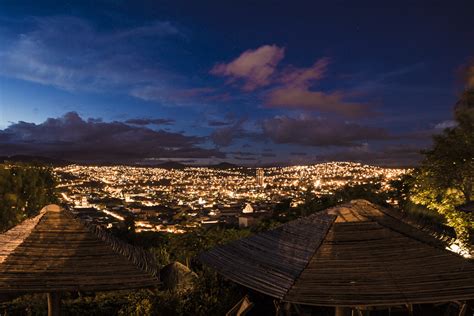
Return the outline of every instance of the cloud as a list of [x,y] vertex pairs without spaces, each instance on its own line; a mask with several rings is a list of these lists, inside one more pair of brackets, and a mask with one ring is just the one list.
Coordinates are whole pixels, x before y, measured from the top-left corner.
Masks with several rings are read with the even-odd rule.
[[171,44],[168,38],[182,38],[183,36],[178,27],[169,22],[157,21],[142,25],[115,30],[98,30],[93,24],[86,20],[72,16],[32,17],[32,29],[21,34],[4,35],[1,41],[7,44],[0,54],[2,60],[1,75],[50,86],[69,91],[124,91],[132,95],[131,90],[150,85],[159,86],[165,89],[170,81],[176,82],[177,75],[162,66],[164,56],[158,56],[153,48]]
[[180,30],[177,26],[168,21],[156,21],[156,20],[146,25],[141,26],[123,30],[115,32],[111,38],[111,40],[126,39],[137,37],[150,37],[154,38],[158,37],[177,36],[183,37],[185,36]]
[[307,153],[305,152],[290,152],[290,155],[293,156],[307,156]]
[[[241,118],[230,125],[221,128],[217,128],[210,134],[209,138],[216,146],[221,147],[225,147],[229,146],[233,144],[234,140],[239,139],[245,139],[250,140],[256,142],[265,141],[264,135],[261,132],[260,128],[252,122],[249,123],[246,118]],[[252,146],[247,143],[242,145],[244,149]]]
[[225,147],[231,145],[231,144],[235,138],[242,137],[245,133],[243,127],[244,119],[241,119],[230,126],[216,129],[211,133],[210,138],[212,142],[216,145],[220,147]]
[[194,88],[183,88],[179,89],[175,88],[165,87],[161,85],[146,85],[134,88],[130,91],[130,95],[146,101],[154,101],[163,102],[164,104],[181,105],[190,105],[195,104],[197,99],[202,102],[214,102],[216,101],[225,102],[231,99],[230,93],[220,92],[213,88],[208,87]]
[[286,116],[278,116],[270,119],[264,120],[263,125],[263,134],[277,144],[296,144],[310,146],[358,146],[363,142],[370,140],[386,140],[395,138],[388,131],[382,128],[365,126],[354,123],[351,123],[338,120],[333,120],[317,117],[304,117],[294,118]]
[[324,77],[330,62],[329,58],[321,58],[315,62],[312,66],[305,68],[296,68],[291,66],[279,74],[278,79],[279,85],[270,91],[266,96],[264,102],[266,107],[275,108],[282,108],[294,110],[302,110],[317,111],[321,113],[333,113],[348,117],[361,117],[369,115],[371,110],[369,105],[360,103],[347,101],[349,97],[348,93],[341,91],[328,92],[312,89],[313,84]]
[[306,88],[309,87],[312,82],[323,78],[327,70],[327,68],[330,62],[330,58],[321,58],[315,62],[312,66],[305,68],[296,68],[291,66],[284,70],[279,75],[278,81],[282,83],[286,86]]
[[265,45],[253,50],[248,50],[244,52],[236,59],[228,63],[221,63],[214,66],[211,70],[211,74],[227,77],[229,82],[243,81],[242,90],[251,91],[262,87],[271,86],[270,91],[264,93],[264,105],[269,108],[280,108],[292,110],[303,110],[342,115],[348,117],[362,117],[374,114],[369,104],[350,101],[352,94],[339,90],[329,92],[315,89],[314,84],[324,78],[331,60],[325,57],[317,60],[310,67],[295,67],[290,65],[281,70],[277,69],[280,62],[284,57],[285,49],[274,45]]
[[184,134],[151,129],[143,126],[133,126],[120,122],[105,122],[95,119],[84,120],[76,112],[70,112],[59,118],[50,118],[40,124],[21,122],[12,124],[4,130],[0,130],[0,151],[4,155],[22,154],[27,155],[35,155],[58,158],[79,162],[119,162],[126,163],[139,162],[151,158],[195,158],[226,157],[223,153],[216,150],[203,148],[202,144],[206,141],[203,137],[182,135]]
[[229,152],[229,154],[237,155],[240,156],[255,156],[258,154],[251,152],[239,151],[235,151],[233,152]]
[[229,78],[229,83],[238,80],[244,81],[243,90],[247,91],[251,91],[270,84],[271,78],[275,71],[277,66],[284,56],[285,49],[274,45],[265,45],[253,50],[248,50],[244,52],[236,59],[228,63],[221,63],[214,66],[211,70],[211,74],[227,77]]
[[[193,105],[197,99],[201,102],[222,102],[230,100],[230,94],[207,87],[189,87],[189,79],[166,66],[168,59],[182,53],[177,42],[185,40],[185,36],[177,25],[166,21],[154,21],[137,26],[111,30],[100,30],[87,20],[71,16],[33,17],[32,29],[22,34],[15,34],[9,39],[0,38],[2,42],[8,43],[0,53],[1,64],[0,75],[45,85],[68,91],[84,91],[125,93],[136,98],[151,102],[160,102],[164,105]],[[161,53],[165,47],[166,54]]]
[[226,126],[231,124],[233,123],[228,121],[214,120],[209,120],[208,123],[209,126],[213,127],[217,127]]
[[235,156],[232,158],[240,161],[256,161],[257,159],[258,158],[250,157],[243,157]]
[[141,126],[150,125],[172,125],[176,121],[172,119],[167,119],[159,118],[155,119],[145,118],[136,118],[134,119],[129,119],[125,121],[126,124],[137,125]]
[[453,120],[445,120],[447,121],[443,121],[435,125],[434,129],[437,130],[443,130],[447,128],[452,128],[456,126],[457,124],[457,122]]
[[[220,114],[213,113],[206,115],[207,117],[207,125],[210,127],[220,127],[227,126],[235,124],[239,120],[236,114],[231,112],[227,112],[227,113],[219,115]],[[198,122],[201,123],[201,120]]]
[[321,91],[310,91],[307,87],[289,86],[284,86],[275,89],[268,94],[265,101],[265,106],[272,108],[282,108],[296,110],[304,110],[317,111],[323,113],[333,113],[348,117],[362,117],[373,114],[370,106],[366,104],[345,101],[346,97],[345,93],[339,91],[328,93]]
[[276,154],[272,153],[261,153],[260,156],[263,157],[267,158],[272,157],[276,157]]
[[402,82],[404,79],[409,78],[412,73],[421,71],[426,65],[422,61],[417,63],[411,64],[392,69],[388,71],[376,74],[368,74],[367,72],[363,71],[353,74],[346,74],[339,76],[342,79],[349,83],[351,87],[349,94],[362,95],[379,95],[382,93],[408,93],[424,91],[427,92],[439,92],[438,88],[431,87],[424,85],[415,85],[412,83],[407,84]]

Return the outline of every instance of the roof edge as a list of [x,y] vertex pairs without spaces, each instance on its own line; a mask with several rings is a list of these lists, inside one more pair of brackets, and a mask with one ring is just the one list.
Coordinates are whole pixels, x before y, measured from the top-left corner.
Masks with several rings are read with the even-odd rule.
[[81,223],[87,230],[106,244],[111,247],[113,251],[121,255],[131,262],[143,271],[150,274],[159,280],[159,269],[155,257],[149,252],[142,248],[131,245],[119,239],[101,227],[85,221],[66,208],[65,213]]
[[29,218],[0,235],[0,264],[4,262],[15,249],[22,244],[38,224],[42,218],[46,213],[43,208],[41,212],[36,216],[32,218]]

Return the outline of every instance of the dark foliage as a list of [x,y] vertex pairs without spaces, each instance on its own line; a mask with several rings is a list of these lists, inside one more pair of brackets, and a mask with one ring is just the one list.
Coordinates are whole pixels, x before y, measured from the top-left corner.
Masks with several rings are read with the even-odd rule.
[[22,165],[18,164],[14,165],[6,164],[0,166],[0,231],[4,231],[14,226],[27,218],[35,215],[46,205],[57,202],[57,198],[55,192],[55,180],[51,168],[37,165]]

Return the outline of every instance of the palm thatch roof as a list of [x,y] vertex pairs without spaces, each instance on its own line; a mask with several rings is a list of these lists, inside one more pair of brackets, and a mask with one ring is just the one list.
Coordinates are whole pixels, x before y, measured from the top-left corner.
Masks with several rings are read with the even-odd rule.
[[169,290],[181,292],[182,291],[186,291],[192,289],[197,278],[197,274],[184,265],[179,262],[175,261],[167,265],[160,270],[160,279],[162,283],[163,288]]
[[474,299],[474,262],[447,250],[445,241],[407,223],[391,212],[363,200],[357,200],[285,224],[275,229],[217,247],[201,255],[201,261],[217,270],[220,274],[240,284],[284,301],[306,305],[331,306],[387,306],[405,304],[430,303]]
[[100,228],[86,224],[77,218],[70,212],[55,205],[49,205],[41,210],[39,215],[20,224],[0,236],[0,293],[21,293],[75,291],[87,290],[94,291],[152,287],[158,285],[159,279],[157,268],[152,257],[144,251],[129,245],[116,239]]

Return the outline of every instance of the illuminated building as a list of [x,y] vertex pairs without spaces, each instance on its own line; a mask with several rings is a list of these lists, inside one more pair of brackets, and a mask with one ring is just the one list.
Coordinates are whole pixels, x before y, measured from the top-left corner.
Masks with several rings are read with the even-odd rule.
[[256,181],[259,186],[263,186],[264,182],[264,170],[262,168],[258,168],[256,171]]

